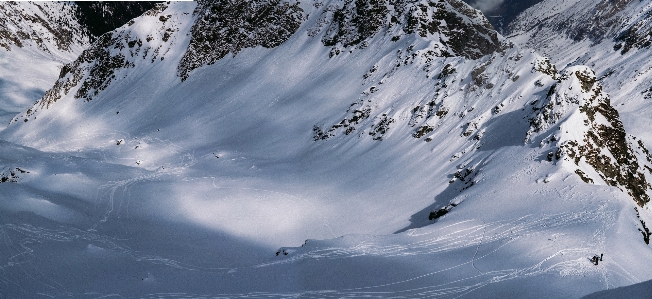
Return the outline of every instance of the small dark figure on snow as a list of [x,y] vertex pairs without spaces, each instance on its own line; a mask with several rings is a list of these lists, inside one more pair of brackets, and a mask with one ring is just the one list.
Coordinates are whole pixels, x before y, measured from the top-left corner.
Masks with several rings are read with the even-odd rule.
[[596,255],[592,258],[592,262],[595,263],[593,264],[597,266],[599,262],[600,258]]
[[601,254],[600,259],[600,261],[603,261],[603,254]]

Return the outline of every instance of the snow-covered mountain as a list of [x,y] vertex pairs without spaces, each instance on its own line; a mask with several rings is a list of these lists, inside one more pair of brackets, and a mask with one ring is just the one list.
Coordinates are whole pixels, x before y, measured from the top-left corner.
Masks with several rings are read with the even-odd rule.
[[0,122],[6,123],[18,113],[23,111],[30,106],[49,89],[58,76],[63,65],[75,60],[83,50],[90,46],[90,42],[102,34],[112,30],[139,15],[154,4],[149,2],[78,2],[2,2],[0,6],[0,74]]
[[18,113],[31,105],[49,89],[59,73],[59,68],[64,64],[73,61],[89,43],[88,34],[74,17],[75,7],[69,3],[42,2],[38,3],[18,2],[1,2],[0,7],[0,100],[0,120],[5,124]]
[[[614,55],[614,44],[622,43],[615,62],[641,63],[645,44],[632,40],[627,52],[627,37],[643,33],[645,19],[614,19],[622,12],[605,13],[600,29],[576,38],[569,26],[558,29],[549,13],[554,1],[545,0],[517,18],[509,40],[496,33],[481,12],[458,0],[306,1],[263,0],[259,1],[210,1],[162,3],[110,33],[101,36],[59,71],[59,77],[32,107],[25,107],[0,134],[0,165],[2,171],[0,219],[6,251],[0,252],[2,296],[98,297],[107,296],[159,298],[216,297],[341,297],[515,298],[532,297],[577,298],[594,292],[650,280],[649,209],[652,173],[651,137],[639,122],[645,113],[621,108],[626,96],[638,92],[639,85],[619,81],[596,63]],[[537,47],[555,35],[567,37],[568,46],[542,47],[548,58],[537,53]],[[588,49],[596,54],[572,62],[567,53],[573,49]],[[625,12],[645,6],[641,2],[613,6]],[[591,262],[593,255],[605,253],[598,267]],[[567,3],[568,14],[584,10]],[[645,101],[637,98],[631,102],[644,109]],[[609,68],[625,75],[630,69]]]
[[648,143],[652,141],[641,123],[649,123],[649,108],[648,91],[652,79],[645,75],[652,66],[647,59],[650,45],[646,27],[652,20],[648,17],[652,6],[648,2],[628,1],[565,1],[563,6],[557,1],[543,1],[525,12],[512,24],[510,38],[519,44],[545,52],[551,59],[554,64],[567,68],[577,65],[590,65],[595,71],[597,79],[603,87],[602,91],[610,95],[610,99],[624,123],[621,131],[631,132],[641,140]]

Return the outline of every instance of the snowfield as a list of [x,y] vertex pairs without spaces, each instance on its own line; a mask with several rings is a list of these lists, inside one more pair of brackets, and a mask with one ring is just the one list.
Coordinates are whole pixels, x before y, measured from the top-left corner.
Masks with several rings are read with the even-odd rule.
[[[247,22],[238,32],[248,31],[249,45],[229,44],[223,57],[211,56],[222,53],[193,33],[200,20],[210,20],[210,2],[174,2],[163,4],[99,39],[74,59],[33,59],[24,52],[0,50],[0,68],[18,70],[17,60],[41,72],[23,71],[9,77],[0,106],[8,124],[0,133],[0,298],[538,298],[617,298],[624,294],[643,299],[652,278],[648,223],[652,223],[649,203],[652,156],[647,152],[652,140],[645,126],[647,103],[626,83],[602,79],[608,68],[592,63],[568,63],[561,54],[547,58],[502,36],[485,33],[486,18],[459,0],[395,2],[375,32],[345,34],[357,20],[344,1],[314,1],[259,1],[258,6],[283,12],[296,32],[278,37]],[[465,29],[480,33],[484,42],[468,41],[463,53],[455,45]],[[642,63],[645,49],[618,57],[626,67]],[[418,3],[423,31],[407,29]],[[596,267],[590,258],[603,254],[603,259]],[[212,35],[230,31],[208,28]],[[275,38],[288,38],[275,46]],[[256,38],[270,37],[258,45]]]

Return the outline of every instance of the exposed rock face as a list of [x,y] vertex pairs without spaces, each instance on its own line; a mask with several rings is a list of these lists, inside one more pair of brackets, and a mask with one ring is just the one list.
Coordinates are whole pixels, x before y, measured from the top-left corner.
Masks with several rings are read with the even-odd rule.
[[102,90],[108,86],[115,77],[115,71],[120,68],[133,67],[133,63],[128,62],[122,53],[111,54],[108,47],[116,42],[118,38],[113,38],[109,35],[103,35],[91,47],[83,52],[77,60],[64,66],[61,71],[59,79],[55,84],[37,103],[33,108],[27,111],[24,121],[27,122],[30,116],[35,113],[38,109],[46,109],[52,104],[65,95],[80,84],[80,88],[75,92],[75,98],[84,98],[89,101]]
[[76,8],[74,4],[66,2],[32,2],[28,3],[2,2],[0,6],[0,48],[10,51],[12,47],[21,47],[32,45],[47,53],[55,50],[64,51],[70,51],[70,47],[75,44],[84,45],[88,43],[88,34],[73,16]]
[[614,50],[620,50],[623,55],[633,48],[649,48],[652,44],[652,7],[649,6],[644,8],[645,10],[635,17],[626,18],[624,24],[616,35],[615,40],[618,43],[614,46]]
[[268,48],[277,47],[294,34],[304,20],[303,11],[297,4],[279,0],[248,1],[244,0],[232,1],[223,0],[219,1],[199,1],[195,14],[197,18],[191,32],[191,40],[187,50],[182,59],[178,69],[179,76],[184,80],[189,77],[189,72],[203,65],[210,65],[221,59],[230,53],[234,55],[243,49],[261,46]]
[[[407,35],[413,35],[417,40],[429,43],[429,47],[419,50],[413,45],[397,52],[394,68],[381,70],[376,65],[363,76],[364,81],[384,73],[383,78],[389,78],[400,67],[413,64],[420,65],[426,73],[435,72],[440,82],[434,87],[438,90],[446,87],[447,77],[456,71],[452,64],[447,64],[441,68],[434,67],[436,59],[442,57],[463,57],[467,59],[476,59],[505,50],[509,46],[501,36],[496,33],[481,12],[458,0],[436,1],[407,1],[401,0],[373,1],[340,1],[323,9],[317,27],[310,30],[308,34],[315,36],[322,34],[322,43],[326,46],[332,47],[330,54],[334,56],[349,50],[366,48],[370,41],[378,36],[396,41]],[[372,95],[380,90],[380,86],[370,86],[357,101],[351,104],[342,120],[326,129],[315,126],[313,140],[327,140],[341,133],[348,135],[355,133],[369,135],[375,140],[382,140],[397,120],[388,114],[372,115],[375,106]],[[442,100],[430,100],[422,105],[413,108],[409,125],[413,127],[436,116],[437,119],[443,118],[449,112]],[[412,136],[416,138],[422,138],[434,130],[434,126],[425,124],[418,127]],[[492,88],[493,84],[487,84],[483,68],[476,71],[475,77],[483,82],[476,83],[486,88]]]
[[29,173],[29,171],[24,170],[18,167],[6,167],[8,168],[3,168],[0,172],[0,183],[4,183],[8,182],[13,183],[17,183],[19,182],[20,174]]
[[[551,87],[545,100],[533,107],[534,113],[530,120],[531,126],[528,136],[542,131],[552,135],[546,140],[557,141],[559,152],[549,155],[549,161],[554,157],[574,163],[575,171],[587,184],[601,181],[608,185],[618,187],[629,194],[640,207],[651,201],[647,193],[652,190],[647,178],[652,177],[652,158],[641,141],[627,134],[619,117],[618,111],[611,106],[609,96],[602,92],[602,88],[592,70],[583,66],[569,68],[561,75],[551,74],[558,77],[559,82]],[[537,65],[546,65],[545,62]]]
[[[383,67],[382,74],[378,74],[379,66],[375,66],[366,73],[362,81],[379,80],[378,84],[369,87],[349,108],[344,119],[326,129],[314,127],[314,140],[324,140],[336,135],[340,131],[344,134],[363,133],[381,141],[397,122],[397,116],[372,111],[376,105],[371,103],[371,95],[379,91],[384,78],[388,78],[401,67],[416,63],[429,78],[434,72],[439,80],[435,87],[439,92],[457,79],[448,77],[455,73],[455,63],[438,66],[437,57],[461,57],[467,59],[477,59],[487,55],[506,50],[510,45],[493,30],[486,17],[460,0],[387,0],[383,1],[345,0],[332,1],[327,4],[315,3],[312,11],[304,12],[297,2],[284,0],[241,1],[201,1],[195,6],[189,44],[177,68],[177,73],[182,81],[190,76],[191,71],[204,65],[210,65],[230,54],[235,55],[245,48],[260,46],[270,48],[277,47],[295,34],[310,14],[316,22],[306,33],[331,49],[331,56],[341,54],[344,50],[363,49],[376,37],[391,42],[410,36],[412,45],[397,52],[395,65]],[[121,71],[149,61],[163,60],[170,46],[177,37],[178,27],[170,14],[164,13],[168,5],[158,4],[155,8],[145,13],[144,17],[152,18],[157,30],[145,38],[133,35],[132,21],[124,29],[103,35],[75,61],[63,67],[58,81],[26,114],[15,118],[12,122],[28,122],[38,110],[45,109],[68,93],[73,93],[74,97],[90,101],[113,82]],[[435,96],[412,110],[410,126],[416,128],[409,134],[416,138],[425,137],[434,130],[434,126],[424,122],[445,117],[449,110],[442,98]],[[472,91],[479,89],[490,89],[494,86],[485,70],[494,58],[480,64],[471,73],[473,82]],[[472,121],[466,127],[463,137],[471,137],[478,129],[478,124]]]
[[[474,59],[490,54],[505,48],[505,42],[493,29],[486,18],[478,11],[458,0],[435,1],[431,0],[410,1],[399,0],[370,1],[366,0],[329,1],[329,4],[315,3],[315,10],[311,14],[319,16],[316,26],[307,30],[310,36],[321,36],[321,41],[325,46],[332,47],[331,56],[337,55],[347,48],[355,47],[364,48],[378,34],[390,35],[394,41],[406,34],[416,34],[420,37],[438,42],[441,48],[436,55],[441,57],[458,56]],[[234,1],[200,2],[195,13],[197,20],[193,27],[190,44],[179,66],[178,74],[185,81],[191,71],[203,65],[210,65],[230,53],[235,55],[243,49],[258,46],[269,48],[278,46],[295,34],[308,15],[294,1],[267,0],[263,1]]]
[[340,1],[339,5],[335,4],[328,6],[322,13],[322,23],[327,24],[322,41],[324,45],[334,47],[336,55],[341,51],[340,47],[344,48],[358,45],[362,48],[366,47],[368,40],[384,30],[396,40],[405,34],[416,34],[423,38],[439,42],[442,48],[439,56],[461,56],[474,59],[496,52],[504,47],[502,40],[481,12],[472,8],[461,1],[457,0],[436,1],[432,0],[411,1],[401,0],[369,1],[357,0],[355,1]]

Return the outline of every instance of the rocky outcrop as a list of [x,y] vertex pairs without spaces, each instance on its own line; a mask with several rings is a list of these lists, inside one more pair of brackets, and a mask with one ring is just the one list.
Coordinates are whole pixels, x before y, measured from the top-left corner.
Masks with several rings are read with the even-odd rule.
[[603,182],[608,185],[617,187],[629,194],[639,206],[643,206],[650,201],[649,193],[652,189],[648,180],[652,175],[652,158],[641,141],[627,134],[619,117],[618,111],[612,106],[608,95],[603,92],[601,86],[592,70],[584,66],[570,67],[559,76],[558,83],[551,87],[545,99],[531,107],[534,111],[530,121],[531,126],[527,139],[538,133],[550,134],[546,141],[556,142],[558,153],[549,156],[549,160],[562,159],[574,164],[574,172],[584,181],[588,183]]
[[[398,0],[371,1],[367,0],[340,0],[323,3],[319,2],[314,5],[315,11],[309,13],[317,16],[316,25],[308,29],[308,35],[315,37],[319,36],[324,45],[332,48],[331,57],[340,54],[347,48],[365,48],[375,36],[380,34],[397,41],[404,35],[415,34],[422,38],[437,42],[441,47],[431,54],[440,57],[460,56],[475,59],[506,48],[506,42],[495,32],[486,18],[478,11],[458,0],[447,0],[443,1],[425,0],[416,1]],[[229,54],[235,55],[243,49],[261,46],[268,48],[277,47],[295,34],[308,15],[294,1],[266,0],[264,1],[232,1],[200,2],[195,12],[196,21],[192,29],[190,44],[179,65],[178,74],[184,81],[188,77],[191,71],[199,67],[212,64]]]
[[252,48],[258,46],[269,48],[277,47],[295,33],[304,20],[303,10],[295,3],[277,0],[247,1],[243,0],[233,1],[219,0],[221,1],[199,1],[195,11],[196,21],[191,31],[191,40],[178,68],[178,75],[184,80],[189,77],[189,72],[204,65],[210,65],[221,59],[230,53],[234,55],[246,48]]
[[78,22],[74,16],[76,5],[66,2],[0,2],[0,48],[9,51],[14,47],[34,46],[47,53],[54,51],[70,51],[73,45],[88,45],[89,35]]
[[474,59],[496,52],[505,47],[503,41],[481,12],[458,0],[447,0],[443,1],[425,0],[416,1],[396,0],[375,1],[361,0],[354,1],[340,1],[327,7],[322,11],[320,27],[312,31],[313,36],[322,29],[325,33],[322,38],[324,45],[334,47],[331,53],[338,54],[345,48],[355,46],[362,48],[366,47],[370,39],[382,32],[396,41],[402,36],[408,34],[416,34],[423,38],[437,42],[442,46],[437,56],[443,57],[452,56],[459,56]]

